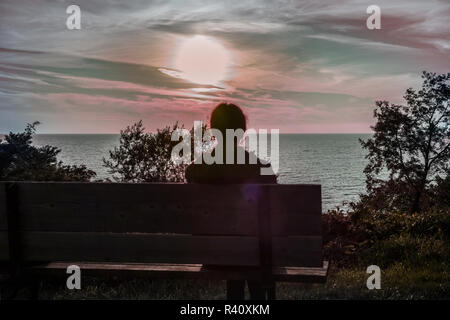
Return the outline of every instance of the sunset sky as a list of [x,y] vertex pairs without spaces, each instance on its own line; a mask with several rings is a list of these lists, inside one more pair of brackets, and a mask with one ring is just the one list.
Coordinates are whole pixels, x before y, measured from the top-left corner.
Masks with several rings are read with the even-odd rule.
[[[279,128],[282,133],[355,133],[370,132],[374,100],[381,99],[399,103],[406,88],[421,86],[420,72],[424,70],[441,73],[450,72],[450,0],[412,1],[244,1],[167,1],[79,1],[0,1],[0,133],[22,130],[27,122],[40,121],[39,133],[115,133],[141,118],[149,131],[178,121],[191,128],[194,120],[207,120],[212,107],[220,101],[231,101],[243,107],[253,128]],[[67,30],[66,25],[66,7],[75,3],[81,7],[81,30]],[[367,6],[375,4],[381,8],[381,30],[367,30]]]

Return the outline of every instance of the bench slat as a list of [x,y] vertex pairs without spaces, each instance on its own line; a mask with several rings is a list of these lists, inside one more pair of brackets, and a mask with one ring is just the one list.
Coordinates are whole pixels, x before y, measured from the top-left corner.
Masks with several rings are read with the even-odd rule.
[[228,188],[216,186],[214,192],[209,193],[207,186],[180,184],[89,184],[73,183],[61,185],[32,183],[20,185],[21,198],[20,211],[23,216],[21,227],[26,230],[45,231],[130,232],[161,232],[199,234],[238,235],[255,235],[257,230],[256,201],[248,201],[244,198],[240,185]]
[[321,185],[293,185],[281,184],[279,185],[274,185],[270,190],[270,201],[271,211],[275,211],[281,214],[307,214],[316,215],[322,213],[321,202]]
[[50,232],[25,232],[23,236],[23,253],[25,261],[44,261],[73,260],[131,262],[193,263],[216,264],[229,265],[233,260],[239,265],[257,265],[258,260],[257,243],[256,238],[231,236],[207,236],[142,234],[94,233],[74,232],[68,233]]
[[[96,261],[171,263],[197,263],[221,265],[259,266],[258,238],[254,237],[230,236],[202,236],[171,234],[140,234],[136,233],[122,234],[109,233],[53,232],[25,232],[21,235],[22,239],[24,261],[65,261],[69,260]],[[309,237],[273,237],[273,264],[280,266],[320,266],[322,262],[321,247],[321,237],[313,236]],[[0,232],[0,240],[6,236],[6,232]]]
[[300,236],[322,236],[322,225],[321,214],[288,214],[281,212],[279,212],[274,209],[272,209],[271,221],[272,225],[272,234],[277,235],[284,236],[282,235],[293,236],[297,235]]
[[273,237],[273,264],[280,266],[304,266],[317,267],[322,265],[322,237],[316,236],[296,236],[294,237]]
[[[83,275],[94,276],[144,277],[159,278],[188,278],[243,280],[260,280],[260,275],[256,269],[252,268],[212,268],[206,267],[201,264],[127,264],[72,262],[54,262],[48,264],[33,266],[28,269],[30,272],[44,276],[59,276],[63,278],[67,277],[66,269],[70,265],[75,265],[79,266]],[[273,269],[273,277],[275,281],[294,282],[305,282],[322,283],[326,281],[328,270],[328,262],[324,261],[323,265],[319,267],[277,267]]]
[[[158,232],[229,235],[257,235],[257,204],[255,196],[258,192],[257,187],[239,185],[227,186],[188,184],[147,184],[51,183],[20,183],[20,195],[21,229],[30,231],[99,232]],[[271,197],[272,235],[321,235],[320,205],[309,205],[310,202],[320,202],[320,187],[309,185],[277,185],[269,186]],[[281,195],[286,191],[289,198]],[[283,202],[278,201],[279,196],[283,198]]]

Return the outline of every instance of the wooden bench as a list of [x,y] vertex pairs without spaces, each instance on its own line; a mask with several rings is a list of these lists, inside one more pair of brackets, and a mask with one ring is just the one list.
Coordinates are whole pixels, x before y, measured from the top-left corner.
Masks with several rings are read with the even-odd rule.
[[0,186],[0,261],[11,273],[20,270],[21,275],[43,276],[56,275],[67,277],[66,267],[72,264],[79,265],[83,275],[122,275],[134,277],[192,278],[238,280],[247,280],[302,282],[325,282],[329,265],[322,258],[321,201],[321,185],[220,185],[152,183],[139,184],[105,183],[2,182]]

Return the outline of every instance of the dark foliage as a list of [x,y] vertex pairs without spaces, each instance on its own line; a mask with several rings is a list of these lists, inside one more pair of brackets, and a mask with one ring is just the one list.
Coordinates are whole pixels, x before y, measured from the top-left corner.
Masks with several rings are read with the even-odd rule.
[[[184,172],[187,164],[175,164],[171,159],[172,148],[180,142],[171,140],[172,134],[175,130],[185,128],[176,123],[172,126],[167,126],[162,129],[158,129],[156,133],[146,133],[141,120],[121,131],[120,138],[120,145],[109,152],[110,160],[104,159],[104,166],[109,169],[109,173],[113,174],[114,180],[125,182],[182,182],[186,179]],[[191,145],[193,150],[194,146],[193,135],[193,129],[191,129]],[[204,134],[206,129],[205,125],[202,129]],[[191,152],[193,158],[194,152]]]
[[[422,88],[418,91],[408,88],[404,97],[407,105],[400,105],[390,104],[386,101],[377,101],[374,116],[378,122],[373,126],[374,136],[366,141],[361,141],[362,147],[368,150],[369,163],[365,169],[367,190],[367,194],[363,195],[358,205],[382,211],[399,210],[405,210],[411,212],[419,212],[424,208],[430,207],[430,188],[440,179],[448,180],[448,175],[450,167],[450,73],[438,75],[434,73],[423,72],[423,80]],[[384,173],[388,175],[387,179],[380,178]]]
[[338,210],[331,211],[322,216],[324,239],[324,251],[326,258],[331,260],[336,267],[343,267],[360,263],[364,265],[374,263],[385,266],[400,262],[412,265],[425,264],[433,262],[450,264],[450,220],[449,207],[435,208],[416,213],[392,212],[388,214],[377,211],[353,211],[345,212]]
[[365,169],[367,190],[356,203],[351,203],[347,211],[336,209],[323,216],[324,244],[325,255],[338,266],[348,266],[359,262],[363,264],[374,263],[385,266],[401,263],[413,266],[434,262],[438,264],[450,264],[450,114],[449,105],[450,91],[449,86],[450,74],[437,75],[433,73],[424,72],[422,89],[417,92],[410,88],[405,93],[406,106],[390,104],[386,101],[378,101],[374,114],[377,121],[373,128],[374,136],[366,141],[361,141],[362,146],[367,149],[369,162]]
[[94,171],[88,169],[84,166],[66,165],[57,160],[57,156],[60,152],[60,149],[47,145],[40,147],[32,146],[32,137],[35,132],[38,121],[32,124],[28,124],[24,131],[19,133],[10,133],[5,136],[4,140],[0,140],[0,180],[5,181],[89,181],[96,175]]

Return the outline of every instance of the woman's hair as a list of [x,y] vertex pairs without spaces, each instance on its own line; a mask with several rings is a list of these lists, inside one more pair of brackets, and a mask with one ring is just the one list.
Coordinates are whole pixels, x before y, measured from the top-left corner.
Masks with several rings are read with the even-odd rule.
[[220,130],[224,135],[227,129],[241,129],[246,130],[246,118],[241,108],[234,104],[230,103],[221,103],[215,107],[211,114],[210,123],[210,127],[216,129]]

